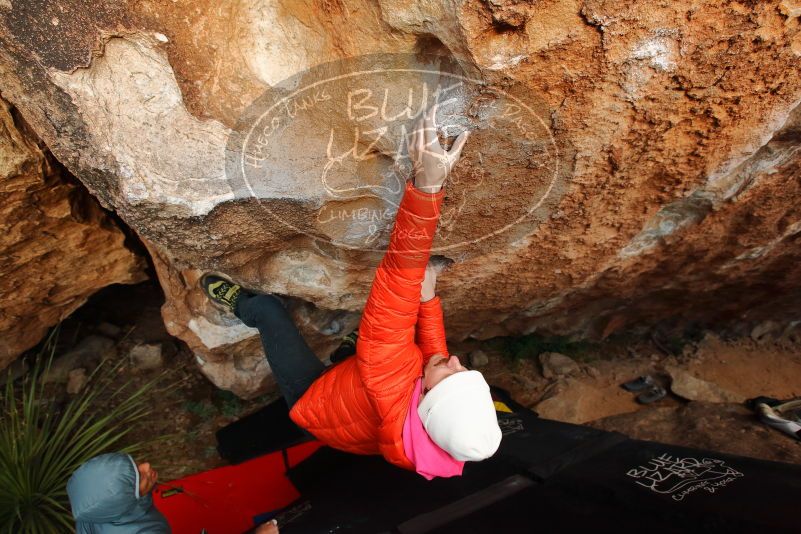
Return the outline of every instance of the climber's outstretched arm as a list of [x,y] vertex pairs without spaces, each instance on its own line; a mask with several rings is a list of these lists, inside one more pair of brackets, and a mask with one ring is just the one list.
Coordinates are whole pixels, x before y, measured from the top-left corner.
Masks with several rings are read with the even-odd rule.
[[408,183],[398,212],[389,247],[378,269],[360,322],[356,353],[364,383],[377,396],[392,385],[392,380],[401,365],[420,365],[419,350],[414,343],[420,296],[421,286],[439,216],[444,190],[433,194],[419,191],[412,184]]
[[442,185],[456,162],[467,139],[467,132],[460,135],[448,153],[439,144],[434,123],[435,106],[417,124],[413,132],[409,153],[414,165],[414,184],[407,183],[391,236],[389,247],[377,271],[360,324],[357,355],[363,379],[368,388],[378,395],[388,386],[399,365],[419,365],[419,360],[413,357],[419,350],[414,343],[421,287],[440,213],[440,208],[444,195]]
[[415,341],[422,353],[424,367],[433,354],[440,354],[446,357],[449,356],[446,344],[443,315],[440,300],[435,291],[437,276],[437,269],[430,261],[426,268],[421,290],[420,303],[417,320]]

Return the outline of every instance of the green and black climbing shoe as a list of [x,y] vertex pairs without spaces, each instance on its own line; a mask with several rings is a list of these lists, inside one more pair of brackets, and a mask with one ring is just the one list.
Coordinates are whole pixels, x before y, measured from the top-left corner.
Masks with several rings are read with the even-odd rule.
[[208,297],[214,302],[233,312],[234,311],[237,300],[243,292],[242,287],[223,277],[212,274],[205,274],[201,279],[200,283]]
[[358,337],[358,329],[342,337],[342,341],[339,347],[331,354],[330,359],[331,363],[337,363],[344,360],[356,352],[356,345]]

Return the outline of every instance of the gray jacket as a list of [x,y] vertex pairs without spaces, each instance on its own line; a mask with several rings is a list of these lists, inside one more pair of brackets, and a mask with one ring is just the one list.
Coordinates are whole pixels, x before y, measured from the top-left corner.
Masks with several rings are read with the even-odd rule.
[[95,457],[85,463],[74,472],[67,484],[67,491],[76,525],[76,534],[170,534],[170,528],[165,518],[153,505],[151,495],[139,496],[139,473],[135,463],[130,454],[112,453]]

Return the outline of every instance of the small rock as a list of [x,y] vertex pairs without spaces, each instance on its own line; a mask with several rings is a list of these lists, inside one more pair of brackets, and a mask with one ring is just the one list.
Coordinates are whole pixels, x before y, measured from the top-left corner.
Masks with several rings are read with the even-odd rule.
[[785,327],[779,339],[784,342],[789,343],[801,343],[801,322],[797,321],[792,321]]
[[[568,385],[568,380],[558,380],[551,383],[545,388],[540,398],[540,402],[547,399],[558,396],[564,392]],[[574,381],[570,380],[571,384]]]
[[25,358],[18,358],[11,363],[8,367],[0,371],[0,385],[5,385],[9,378],[13,382],[28,372],[29,366]]
[[590,365],[586,365],[584,368],[585,373],[592,378],[596,379],[600,378],[601,374],[599,370],[595,367]]
[[470,352],[468,358],[471,368],[479,368],[488,365],[489,359],[486,353],[479,349]]
[[673,393],[685,399],[693,401],[715,402],[720,403],[740,403],[744,401],[745,397],[724,389],[716,384],[695,377],[685,370],[675,367],[669,367],[665,369],[670,375],[672,380],[670,388]]
[[122,329],[118,326],[107,322],[103,322],[96,326],[97,333],[98,332],[104,336],[115,339],[119,338],[122,333]]
[[754,341],[761,343],[766,341],[773,337],[768,335],[773,333],[779,329],[778,323],[768,320],[759,324],[752,329],[750,336]]
[[721,337],[715,332],[710,330],[706,330],[699,345],[704,345],[716,343],[721,343]]
[[540,385],[539,383],[527,377],[518,374],[512,376],[512,380],[521,387],[524,391],[533,391],[537,389]]
[[54,358],[49,370],[44,376],[44,383],[63,383],[67,382],[70,371],[81,367],[88,369],[93,369],[103,360],[112,357],[116,354],[115,341],[106,337],[95,335],[90,335],[83,339],[76,347],[62,355]]
[[72,370],[68,373],[68,377],[66,389],[68,394],[75,395],[81,392],[89,380],[85,368],[78,368]]
[[550,388],[541,401],[536,404],[535,411],[543,418],[575,423],[579,424],[608,415],[598,408],[604,405],[600,400],[604,395],[603,391],[595,388],[581,381],[571,378],[558,382]]
[[698,348],[693,344],[689,343],[683,347],[681,357],[682,355],[682,359],[687,360],[693,359],[698,353]]
[[580,367],[574,360],[562,354],[554,352],[544,352],[539,355],[539,360],[542,367],[542,373],[544,377],[550,379],[575,374],[580,372]]
[[135,369],[141,371],[151,370],[161,368],[163,364],[162,348],[161,344],[140,344],[135,346],[130,350],[129,355],[132,364]]

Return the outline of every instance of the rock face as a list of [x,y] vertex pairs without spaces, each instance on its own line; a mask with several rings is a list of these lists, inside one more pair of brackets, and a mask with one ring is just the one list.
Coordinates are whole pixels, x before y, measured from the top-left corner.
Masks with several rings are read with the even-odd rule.
[[[206,304],[195,283],[204,270],[219,271],[257,289],[295,297],[295,316],[316,349],[323,351],[358,321],[406,174],[404,135],[419,108],[441,101],[440,123],[445,143],[466,128],[474,133],[450,182],[435,253],[454,262],[439,278],[449,335],[455,339],[535,332],[599,339],[619,330],[669,320],[716,325],[733,319],[786,321],[801,312],[801,227],[799,147],[801,136],[801,6],[797,0],[699,2],[683,0],[648,6],[632,0],[379,1],[293,2],[250,0],[222,5],[206,2],[98,1],[90,12],[77,0],[25,1],[0,2],[0,87],[55,154],[104,204],[113,209],[147,241],[168,299],[162,312],[170,332],[189,342],[204,372],[217,384],[247,397],[263,387],[267,373],[256,334]],[[421,91],[438,85],[454,92]]]
[[94,199],[79,187],[64,180],[60,168],[39,148],[37,140],[25,125],[16,121],[9,104],[0,99],[0,245],[3,251],[0,260],[0,273],[3,283],[0,293],[0,371],[22,352],[36,344],[45,334],[47,330],[85,302],[92,293],[108,284],[137,282],[145,279],[144,260],[124,247],[125,236],[105,214]]

